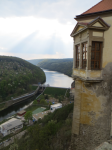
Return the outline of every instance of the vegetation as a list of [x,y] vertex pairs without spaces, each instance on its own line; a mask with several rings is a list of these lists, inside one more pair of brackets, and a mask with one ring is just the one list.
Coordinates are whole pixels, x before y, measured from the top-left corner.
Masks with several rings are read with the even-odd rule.
[[[62,102],[65,98],[69,98],[70,96],[70,89],[58,88],[50,87],[46,87],[46,88],[43,94],[41,94],[38,98],[39,101],[40,99],[42,103],[43,100],[43,104],[51,104],[49,105],[53,104],[49,101],[49,103],[45,103],[46,101],[45,102],[46,98],[48,100],[52,98],[55,98],[59,100],[59,102]],[[37,100],[36,101],[35,99],[34,104],[37,104]]]
[[29,122],[30,119],[32,119],[32,112],[31,111],[27,111],[25,115],[24,116],[25,120]]
[[25,93],[29,92],[33,90],[35,90],[36,87],[33,87],[32,84],[37,84],[39,82],[44,83],[46,79],[45,78],[45,73],[38,67],[20,58],[14,57],[4,56],[0,56],[0,103],[6,100],[10,100],[12,96],[13,97],[16,97]]
[[44,94],[51,95],[53,97],[61,96],[65,96],[65,94],[67,89],[61,88],[56,88],[50,87],[46,87],[45,92],[44,90]]
[[[68,148],[70,144],[71,138],[71,134],[72,118],[70,114],[73,112],[73,104],[68,104],[70,105],[67,105],[62,108],[58,109],[52,113],[50,113],[43,118],[42,121],[40,118],[37,123],[36,123],[32,126],[28,128],[28,131],[20,140],[16,141],[17,147],[18,145],[18,150],[68,150]],[[9,146],[2,149],[3,150],[7,150],[12,146]]]
[[36,65],[37,65],[42,68],[54,71],[57,71],[67,75],[70,76],[72,75],[73,61],[73,59],[71,58],[67,59],[40,59],[30,60],[28,61]]

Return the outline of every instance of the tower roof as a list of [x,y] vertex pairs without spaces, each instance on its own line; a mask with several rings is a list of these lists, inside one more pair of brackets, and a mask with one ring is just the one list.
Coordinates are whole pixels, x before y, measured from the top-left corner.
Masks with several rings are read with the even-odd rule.
[[103,11],[110,10],[112,9],[112,0],[103,0],[101,1],[97,4],[92,7],[88,10],[81,14],[82,15],[93,13],[99,12]]

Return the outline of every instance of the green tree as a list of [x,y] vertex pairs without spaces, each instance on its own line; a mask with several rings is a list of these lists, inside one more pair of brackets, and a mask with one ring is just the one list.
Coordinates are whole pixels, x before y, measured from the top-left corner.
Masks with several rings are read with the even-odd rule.
[[33,103],[35,106],[37,104],[37,100],[34,100]]
[[40,102],[42,104],[46,104],[46,103],[45,99],[41,99]]
[[25,117],[24,115],[25,120],[29,122],[29,121],[32,117],[32,113],[33,112],[30,111],[26,112]]
[[9,149],[10,150],[18,150],[18,145],[15,143],[11,145]]

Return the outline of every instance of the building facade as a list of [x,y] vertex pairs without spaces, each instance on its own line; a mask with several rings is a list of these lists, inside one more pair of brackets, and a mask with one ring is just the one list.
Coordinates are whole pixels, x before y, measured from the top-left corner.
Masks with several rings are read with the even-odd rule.
[[73,72],[72,76],[75,81],[75,93],[74,106],[73,119],[72,132],[73,134],[72,139],[71,150],[95,150],[93,149],[102,143],[106,141],[112,137],[112,0],[103,0],[82,14],[77,16],[76,17],[77,23],[70,36],[73,37],[74,44],[73,53]]

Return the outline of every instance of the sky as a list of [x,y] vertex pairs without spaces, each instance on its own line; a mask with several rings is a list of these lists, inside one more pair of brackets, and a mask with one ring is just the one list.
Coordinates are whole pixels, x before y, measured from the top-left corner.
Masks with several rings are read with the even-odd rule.
[[34,59],[51,58],[72,58],[73,56],[73,40],[70,36],[71,33],[76,24],[74,17],[84,12],[97,3],[101,1],[99,0],[64,0],[0,0],[0,55],[14,56],[22,58],[28,60]]

